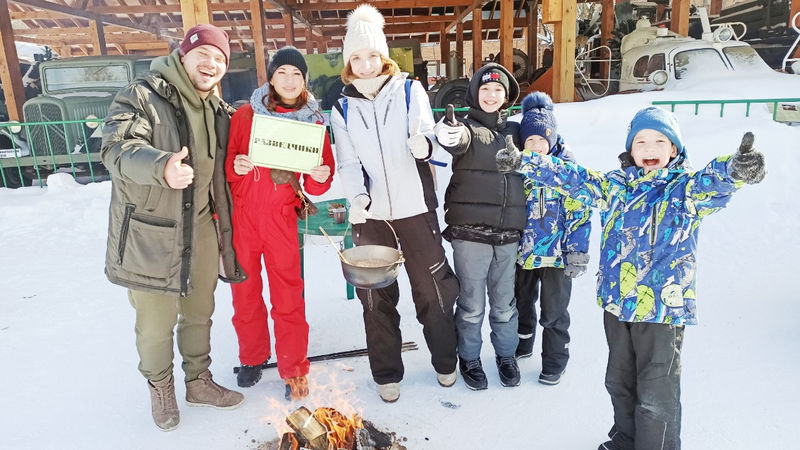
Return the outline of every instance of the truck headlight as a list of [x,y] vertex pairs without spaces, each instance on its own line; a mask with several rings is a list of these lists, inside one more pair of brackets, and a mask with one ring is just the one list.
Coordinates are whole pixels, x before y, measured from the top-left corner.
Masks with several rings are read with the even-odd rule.
[[658,70],[652,73],[651,73],[649,77],[649,81],[657,86],[662,86],[667,83],[669,77],[667,72],[664,70]]
[[[20,125],[12,125],[8,127],[11,133],[15,134],[19,134],[22,130],[22,126]],[[19,124],[19,122],[17,121],[10,121],[7,123],[12,124]]]
[[97,116],[93,114],[89,114],[85,119],[86,121],[85,126],[90,129],[94,129],[98,127],[100,123]]

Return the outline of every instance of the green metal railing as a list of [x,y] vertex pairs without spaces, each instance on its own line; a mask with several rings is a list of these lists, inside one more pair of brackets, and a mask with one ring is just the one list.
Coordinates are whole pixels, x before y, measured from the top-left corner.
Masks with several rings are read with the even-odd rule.
[[85,120],[14,123],[0,123],[0,186],[5,187],[17,187],[32,182],[37,182],[43,188],[45,175],[67,168],[76,179],[88,171],[88,177],[91,182],[98,181],[95,172],[100,168],[99,145],[94,152],[89,147],[91,135],[98,126],[102,128],[102,119],[83,119]]
[[699,115],[699,109],[700,105],[720,105],[720,117],[724,116],[724,108],[726,104],[746,104],[746,109],[745,116],[749,117],[751,104],[773,104],[773,120],[776,120],[777,116],[779,103],[793,103],[800,102],[800,98],[775,98],[773,99],[746,99],[724,100],[687,100],[665,101],[653,101],[652,105],[670,105],[673,113],[677,105],[694,105],[694,111],[695,115]]
[[[87,176],[90,182],[100,181],[109,178],[100,161],[99,146],[93,149],[89,149],[89,140],[98,125],[102,131],[102,119],[83,119],[85,120],[11,123],[0,123],[0,187],[16,187],[38,183],[39,187],[44,187],[46,175],[59,171],[68,170],[76,180],[81,176]],[[433,113],[444,112],[446,108],[432,108]],[[466,112],[469,108],[455,108],[455,112]],[[510,111],[519,111],[521,106],[511,106]],[[333,144],[333,134],[329,128],[329,137]],[[93,129],[86,124],[97,124]],[[322,112],[330,115],[330,110],[326,110]],[[77,145],[80,151],[74,150]],[[97,172],[103,172],[101,177]]]

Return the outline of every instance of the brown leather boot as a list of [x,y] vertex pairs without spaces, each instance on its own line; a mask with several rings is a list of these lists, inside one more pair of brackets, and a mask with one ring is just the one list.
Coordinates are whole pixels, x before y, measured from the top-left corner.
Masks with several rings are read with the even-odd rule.
[[155,423],[162,431],[170,431],[174,429],[179,425],[180,417],[175,395],[174,380],[172,373],[162,380],[154,382],[148,380],[148,386],[151,396],[151,404],[152,416]]
[[285,394],[286,400],[294,401],[306,397],[309,393],[308,382],[306,376],[298,376],[285,379],[284,380],[286,386],[286,390]]
[[206,370],[195,379],[186,383],[186,402],[191,406],[205,406],[214,407],[218,409],[233,409],[239,406],[243,402],[244,397],[241,393],[227,389],[215,383],[209,370]]

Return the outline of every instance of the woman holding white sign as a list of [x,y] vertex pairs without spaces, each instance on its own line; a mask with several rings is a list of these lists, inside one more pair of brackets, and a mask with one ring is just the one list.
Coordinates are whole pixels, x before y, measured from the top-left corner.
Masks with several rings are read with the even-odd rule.
[[[331,121],[336,143],[338,168],[350,206],[349,219],[353,226],[353,241],[357,246],[371,244],[396,247],[397,242],[387,222],[394,228],[402,248],[418,320],[421,324],[439,384],[446,387],[452,386],[456,379],[456,339],[453,308],[460,286],[445,256],[436,212],[437,200],[428,160],[438,145],[433,132],[434,122],[427,94],[419,82],[408,80],[390,58],[383,28],[384,18],[373,6],[364,4],[349,15],[343,49],[345,65],[342,77],[344,83],[343,96],[332,111]],[[401,352],[400,316],[397,310],[399,289],[396,281],[387,287],[378,289],[356,289],[362,304],[370,366],[380,397],[387,403],[399,399],[399,384],[404,374]]]
[[[268,135],[268,139],[261,138],[253,139],[252,125],[255,119],[279,118],[322,125],[324,118],[314,97],[306,88],[307,66],[302,54],[289,45],[274,54],[267,69],[268,83],[253,92],[249,104],[243,106],[232,116],[226,170],[233,197],[233,244],[248,279],[232,288],[234,313],[233,322],[238,337],[241,366],[236,380],[240,387],[253,386],[260,380],[262,369],[271,356],[267,309],[262,296],[261,261],[263,256],[268,278],[278,371],[293,399],[305,397],[308,393],[307,375],[309,370],[307,351],[309,326],[306,321],[297,229],[298,209],[303,207],[304,198],[291,186],[301,177],[300,173],[256,166],[249,155],[262,142],[292,142],[288,131],[270,134],[256,129],[259,135]],[[330,188],[334,162],[329,140],[326,133],[321,148],[321,164],[310,168],[302,175],[304,191],[312,195],[321,195]]]

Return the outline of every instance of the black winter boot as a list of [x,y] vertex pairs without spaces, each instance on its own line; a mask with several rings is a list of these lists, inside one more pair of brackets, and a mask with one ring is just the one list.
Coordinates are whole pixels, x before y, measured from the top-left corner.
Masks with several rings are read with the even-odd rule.
[[261,363],[263,364],[253,366],[245,365],[240,366],[237,376],[237,383],[239,387],[249,387],[253,386],[261,379],[262,371],[266,367],[268,360]]
[[598,450],[622,450],[622,447],[621,447],[613,441],[609,440],[601,444],[598,448]]
[[513,356],[504,357],[496,356],[496,362],[502,386],[509,387],[518,386],[520,383],[520,371],[515,357]]
[[518,345],[514,356],[518,359],[526,358],[532,356],[533,344],[533,337],[525,338],[520,337]]
[[482,365],[480,359],[467,361],[463,359],[459,358],[459,365],[462,376],[468,388],[472,390],[482,390],[487,389],[488,385],[485,373],[482,368]]

